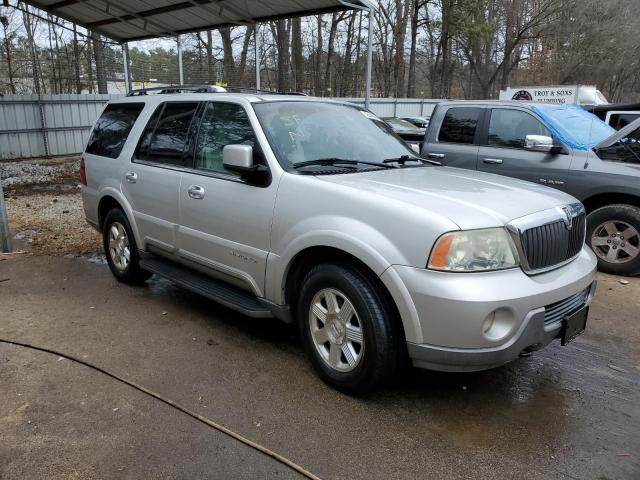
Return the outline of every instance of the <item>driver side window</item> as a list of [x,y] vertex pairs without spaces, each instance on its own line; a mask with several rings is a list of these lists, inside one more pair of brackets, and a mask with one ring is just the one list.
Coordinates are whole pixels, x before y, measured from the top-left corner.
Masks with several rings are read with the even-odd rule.
[[255,150],[257,142],[255,135],[246,112],[242,106],[230,103],[209,102],[206,106],[202,118],[196,144],[195,169],[228,174],[234,174],[223,167],[223,148],[228,145],[235,144],[251,145]]
[[506,109],[492,109],[489,123],[488,146],[524,149],[527,135],[535,135],[552,136],[548,129],[537,119],[528,113],[520,110]]

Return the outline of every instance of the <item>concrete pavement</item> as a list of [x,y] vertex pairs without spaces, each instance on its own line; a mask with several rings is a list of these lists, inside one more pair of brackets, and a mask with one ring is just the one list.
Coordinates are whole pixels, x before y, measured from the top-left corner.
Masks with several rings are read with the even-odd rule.
[[[116,283],[105,266],[74,259],[15,255],[0,263],[0,298],[0,337],[57,349],[113,371],[151,389],[274,450],[324,478],[400,479],[413,478],[533,478],[640,479],[640,279],[622,286],[616,277],[602,275],[587,332],[566,348],[556,344],[497,370],[471,374],[448,374],[409,369],[388,388],[365,399],[354,399],[333,391],[318,380],[304,356],[294,328],[272,320],[251,320],[157,278],[144,287],[131,287]],[[0,345],[0,478],[291,478],[292,471],[171,409],[84,367],[14,347]]]

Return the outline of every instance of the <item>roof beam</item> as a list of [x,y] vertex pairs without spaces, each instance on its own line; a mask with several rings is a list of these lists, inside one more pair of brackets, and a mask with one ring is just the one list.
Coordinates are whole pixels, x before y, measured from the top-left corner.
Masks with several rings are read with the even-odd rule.
[[[180,3],[137,12],[135,13],[129,13],[120,17],[110,18],[93,22],[87,24],[89,28],[108,25],[136,19],[145,19],[148,17],[160,14],[172,12],[192,7],[191,2],[186,1]],[[198,2],[203,0],[194,0]],[[115,8],[120,8],[119,6],[115,6]],[[67,0],[70,1],[78,1],[76,0]]]
[[[162,24],[154,20],[148,20],[134,12],[131,11],[119,5],[115,5],[106,0],[96,0],[98,1],[107,7],[103,10],[88,3],[84,0],[81,0],[85,7],[86,6],[94,10],[110,15],[118,20],[116,23],[126,22],[132,25],[136,28],[150,33],[156,36],[177,34],[171,27]],[[147,29],[147,24],[152,25],[161,30],[159,32],[152,32]],[[112,9],[117,9],[125,13],[125,15],[117,15],[111,12]],[[140,26],[132,22],[136,19],[143,21],[143,25]]]
[[[46,10],[48,11],[52,11],[72,5],[76,4],[81,2],[83,0],[63,0],[46,6]],[[41,8],[45,9],[45,5],[39,8]]]

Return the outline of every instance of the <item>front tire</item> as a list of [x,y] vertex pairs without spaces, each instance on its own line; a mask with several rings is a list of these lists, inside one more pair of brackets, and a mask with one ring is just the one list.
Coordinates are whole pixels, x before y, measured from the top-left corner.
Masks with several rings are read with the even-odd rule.
[[116,208],[109,211],[106,216],[103,226],[103,244],[108,264],[112,273],[120,282],[135,285],[144,283],[153,274],[142,269],[139,263],[140,259],[135,239],[128,221],[122,210]]
[[311,361],[317,373],[326,383],[343,392],[354,395],[361,395],[370,392],[390,378],[397,369],[402,356],[404,340],[395,309],[388,295],[379,284],[374,276],[363,269],[352,266],[344,267],[333,264],[323,264],[313,268],[303,280],[298,303],[298,316],[302,338]]
[[588,215],[586,238],[588,243],[598,258],[598,269],[603,272],[619,275],[640,275],[640,208],[625,204],[613,204],[595,210]]

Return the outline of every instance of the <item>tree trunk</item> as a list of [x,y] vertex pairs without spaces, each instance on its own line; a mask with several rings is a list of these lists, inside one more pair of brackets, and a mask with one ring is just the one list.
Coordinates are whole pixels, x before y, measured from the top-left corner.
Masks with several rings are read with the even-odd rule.
[[299,92],[304,89],[304,73],[302,43],[301,21],[299,17],[292,19],[292,38],[291,42],[292,46],[293,80],[293,90]]
[[31,58],[33,66],[33,71],[34,87],[37,94],[46,93],[46,91],[43,92],[44,84],[41,85],[41,71],[38,60],[36,44],[34,40],[32,27],[31,16],[29,10],[29,6],[24,5],[23,20],[27,34],[28,44],[30,48]]
[[228,85],[233,85],[237,84],[236,69],[235,61],[233,55],[233,46],[231,36],[231,27],[225,27],[218,29],[222,39],[223,51],[223,57],[224,77]]
[[211,30],[207,30],[206,57],[206,63],[207,83],[211,83],[213,75],[213,45],[212,34]]
[[79,53],[77,32],[76,28],[76,24],[73,24],[73,30],[74,38],[73,42],[74,62],[74,70],[75,90],[77,94],[82,94],[82,88],[80,76],[80,57]]
[[[94,82],[93,67],[93,63],[92,42],[88,39],[94,34],[90,31],[87,31],[86,54],[87,69],[88,89],[88,93],[93,94],[95,90]],[[144,71],[141,79],[144,81]]]
[[16,90],[13,76],[12,57],[12,47],[7,28],[8,26],[8,22],[4,16],[1,20],[2,20],[5,41],[4,41],[6,53],[8,73],[9,84],[10,90],[12,94],[16,94]]
[[343,66],[339,91],[337,92],[338,96],[345,96],[352,80],[352,60],[353,38],[353,34],[356,16],[356,12],[352,12],[349,17],[347,29],[347,34]]
[[337,30],[338,23],[343,19],[343,13],[339,16],[335,12],[332,16],[327,49],[327,59],[325,72],[324,79],[324,89],[329,95],[333,95],[332,88],[331,76],[333,64],[333,56],[334,52],[335,38]]
[[355,52],[355,63],[354,67],[355,73],[350,95],[355,97],[359,96],[360,88],[359,84],[360,80],[360,63],[361,49],[362,37],[361,39],[362,31],[362,18],[363,14],[361,10],[359,13],[358,29]]
[[315,79],[314,86],[314,96],[323,96],[322,88],[321,67],[323,44],[323,33],[322,35],[323,26],[322,15],[317,15],[317,28],[316,37],[317,35],[316,43],[314,78]]
[[406,34],[406,30],[408,19],[409,5],[405,5],[403,0],[396,0],[396,24],[394,30],[394,41],[395,51],[393,73],[394,71],[394,95],[396,98],[405,96],[404,80],[405,80],[404,46]]
[[106,65],[105,64],[104,47],[101,42],[99,36],[96,32],[92,32],[92,39],[96,70],[96,76],[98,87],[98,94],[108,94]]
[[253,26],[248,26],[246,29],[242,48],[240,56],[239,64],[236,69],[238,80],[238,86],[244,86],[245,74],[249,45],[254,33],[255,27]]
[[413,0],[411,15],[411,40],[409,62],[409,66],[407,90],[407,97],[411,98],[415,98],[416,94],[415,88],[416,76],[416,55],[417,39],[418,19],[420,8],[420,0]]
[[286,20],[279,20],[276,22],[277,52],[277,90],[281,92],[285,92],[289,90],[287,79],[287,69],[289,53],[289,49],[286,24]]

